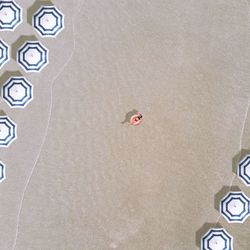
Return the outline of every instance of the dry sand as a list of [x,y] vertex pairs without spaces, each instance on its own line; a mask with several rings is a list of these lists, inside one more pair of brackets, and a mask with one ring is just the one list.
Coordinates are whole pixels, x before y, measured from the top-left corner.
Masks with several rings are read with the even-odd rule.
[[[7,180],[1,184],[0,193],[1,200],[0,211],[0,249],[33,250],[103,250],[107,249],[138,250],[187,250],[200,249],[197,245],[201,232],[208,228],[207,223],[215,223],[219,214],[216,208],[216,194],[225,186],[229,186],[233,177],[232,161],[242,148],[250,148],[250,115],[246,120],[241,144],[240,140],[250,93],[250,15],[248,3],[243,0],[193,1],[173,0],[85,0],[65,1],[55,0],[54,4],[65,14],[65,29],[56,39],[40,38],[26,21],[27,9],[35,2],[30,0],[18,0],[19,4],[24,8],[24,23],[13,32],[2,32],[1,37],[11,45],[22,35],[34,35],[50,49],[50,65],[40,73],[25,74],[14,60],[1,69],[1,75],[7,70],[19,70],[34,84],[34,99],[25,110],[10,109],[1,99],[1,109],[18,124],[18,139],[9,148],[0,150],[0,159],[7,164]],[[250,218],[242,225],[230,225],[221,217],[218,222],[234,235],[234,250],[249,250]],[[140,110],[146,116],[143,124],[137,128],[122,123],[126,113],[134,109]],[[236,178],[233,183],[250,196],[250,191]]]

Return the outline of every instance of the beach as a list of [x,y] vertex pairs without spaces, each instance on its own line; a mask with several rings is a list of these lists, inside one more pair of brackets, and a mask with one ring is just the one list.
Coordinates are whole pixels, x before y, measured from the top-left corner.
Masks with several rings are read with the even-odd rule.
[[[216,1],[115,0],[53,1],[54,5],[64,14],[65,28],[56,38],[42,38],[26,20],[34,0],[18,0],[18,4],[23,8],[23,23],[13,32],[1,32],[1,37],[8,44],[13,44],[22,36],[34,36],[49,49],[49,64],[39,73],[25,73],[13,58],[0,71],[0,75],[19,70],[34,86],[34,98],[25,109],[12,109],[1,99],[1,110],[17,123],[17,139],[7,148],[0,148],[0,158],[6,165],[6,180],[0,184],[0,230],[1,240],[0,249],[33,250],[104,250],[108,249],[135,250],[191,250],[199,248],[201,234],[217,222],[234,237],[234,250],[249,250],[250,218],[242,224],[230,224],[217,212],[218,198],[222,189],[229,186],[238,187],[250,198],[250,190],[236,177],[233,171],[240,151],[250,147],[250,116],[249,112],[250,78],[250,22],[249,1],[222,0]],[[141,111],[144,116],[142,124],[136,127],[122,121],[131,110]]]

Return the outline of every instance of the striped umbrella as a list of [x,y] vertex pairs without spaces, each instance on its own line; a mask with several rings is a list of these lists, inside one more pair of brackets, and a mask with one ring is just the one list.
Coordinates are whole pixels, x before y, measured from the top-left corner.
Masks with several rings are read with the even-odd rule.
[[244,185],[250,186],[250,155],[246,155],[240,162],[237,169],[237,174],[240,179],[246,184]]
[[8,104],[11,108],[24,108],[33,98],[33,88],[32,84],[27,81],[24,77],[19,76],[17,77],[12,77],[7,80],[3,85],[2,90],[2,96],[3,98]]
[[9,46],[2,40],[0,40],[0,70],[9,60]]
[[221,200],[220,205],[220,212],[229,223],[242,223],[246,220],[249,215],[250,211],[250,201],[248,197],[242,192],[240,191],[237,192],[233,191],[235,192],[230,192]]
[[17,125],[7,116],[1,116],[0,119],[0,147],[8,147],[17,137],[16,131]]
[[22,10],[18,4],[15,1],[11,0],[12,1],[6,0],[1,0],[0,3],[0,30],[14,30],[22,21]]
[[201,250],[233,250],[233,238],[225,229],[221,228],[212,228],[202,237],[201,242]]
[[34,15],[32,20],[33,22],[33,26],[38,33],[42,36],[54,37],[58,35],[62,30],[64,27],[64,15],[54,6],[42,6]]
[[5,172],[6,167],[4,163],[0,161],[0,182],[3,182],[6,178],[6,170]]
[[49,63],[48,58],[48,50],[41,42],[37,41],[29,41],[27,42],[26,42],[18,49],[17,54],[17,60],[24,70],[28,72],[39,72]]

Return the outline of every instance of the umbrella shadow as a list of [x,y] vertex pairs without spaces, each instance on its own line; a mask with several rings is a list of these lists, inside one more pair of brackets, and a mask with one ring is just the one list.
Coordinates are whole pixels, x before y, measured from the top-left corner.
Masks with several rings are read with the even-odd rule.
[[32,24],[32,20],[33,16],[38,9],[42,6],[54,5],[51,1],[47,0],[38,0],[36,1],[35,1],[33,5],[30,6],[27,10],[27,21],[31,26]]
[[5,71],[0,77],[0,93],[2,97],[2,86],[10,77],[15,76],[22,76],[21,72],[19,71]]
[[4,110],[0,110],[0,116],[6,116],[6,114]]
[[237,171],[239,163],[246,155],[250,154],[250,150],[248,149],[242,149],[238,154],[233,157],[232,162],[232,170],[237,176]]
[[13,58],[16,62],[17,56],[17,52],[20,47],[27,41],[35,41],[39,40],[35,37],[37,36],[31,35],[23,35],[19,37],[11,46],[12,50],[11,54],[12,60]]
[[201,240],[203,236],[207,233],[209,229],[214,228],[222,228],[221,224],[219,223],[205,223],[204,225],[195,232],[195,240],[196,246],[200,248],[201,244]]
[[134,115],[138,113],[138,110],[134,109],[130,111],[125,114],[125,118],[121,123],[121,124],[130,123],[130,118]]
[[204,223],[202,227],[197,230],[195,234],[196,246],[200,248],[200,245],[202,237],[207,233],[209,229],[214,228],[222,228],[221,224],[217,223]]
[[241,191],[239,187],[237,186],[223,186],[215,195],[214,203],[214,207],[216,210],[220,212],[220,204],[221,200],[225,197],[228,192],[233,191]]

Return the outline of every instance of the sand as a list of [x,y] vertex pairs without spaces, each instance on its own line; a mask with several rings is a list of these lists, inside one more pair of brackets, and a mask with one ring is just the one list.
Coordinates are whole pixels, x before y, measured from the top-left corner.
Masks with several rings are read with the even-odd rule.
[[[13,32],[1,32],[1,36],[8,44],[14,44],[21,35],[35,35],[49,50],[50,64],[40,73],[25,73],[13,59],[0,71],[1,75],[6,71],[20,71],[34,86],[34,100],[23,110],[11,109],[1,99],[1,109],[18,124],[18,139],[8,148],[0,148],[0,159],[7,164],[7,178],[0,186],[0,232],[1,238],[0,249],[33,250],[103,250],[107,249],[136,250],[188,250],[199,249],[199,238],[218,218],[217,201],[223,187],[229,186],[234,176],[232,165],[241,149],[250,147],[250,115],[246,117],[250,91],[250,32],[250,15],[248,1],[222,0],[217,1],[145,0],[94,0],[54,1],[55,5],[65,14],[65,28],[56,39],[40,37],[27,22],[27,9],[35,2],[30,0],[18,0],[19,4],[24,8],[24,22]],[[234,250],[249,250],[250,218],[243,224],[228,224],[221,216],[218,221],[234,238]],[[135,128],[123,121],[127,113],[135,109],[144,113],[144,122]],[[232,182],[250,196],[250,191],[236,178]]]

